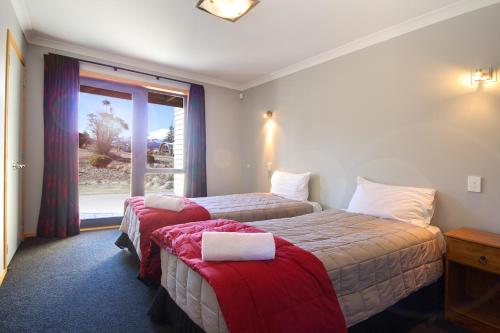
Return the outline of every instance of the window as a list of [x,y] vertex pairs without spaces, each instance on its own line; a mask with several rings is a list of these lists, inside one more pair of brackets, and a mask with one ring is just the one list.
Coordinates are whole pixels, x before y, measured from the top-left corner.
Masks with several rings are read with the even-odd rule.
[[145,179],[145,193],[159,192],[173,193],[179,195],[183,195],[184,149],[184,98],[181,96],[150,92],[148,95],[148,119],[147,142],[147,171]]
[[82,220],[106,218],[123,215],[123,204],[125,199],[132,195],[142,195],[146,193],[163,193],[183,195],[184,188],[184,114],[185,96],[149,90],[145,88],[81,77],[79,117],[80,211]]

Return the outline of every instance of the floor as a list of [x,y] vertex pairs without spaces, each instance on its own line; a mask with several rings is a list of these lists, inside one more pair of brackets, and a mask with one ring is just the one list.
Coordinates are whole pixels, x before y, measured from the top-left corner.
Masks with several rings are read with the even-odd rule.
[[130,193],[125,193],[121,194],[90,194],[80,195],[79,199],[80,219],[90,219],[105,218],[123,215],[123,209],[125,200],[130,197]]
[[155,291],[147,287],[136,279],[138,268],[137,261],[126,251],[118,249],[113,243],[120,233],[116,230],[85,232],[77,236],[62,240],[28,239],[21,245],[9,267],[9,271],[0,289],[0,332],[169,332],[168,328],[153,325],[149,319],[147,312]]
[[[28,239],[22,244],[9,267],[9,271],[0,290],[0,332],[170,332],[169,327],[153,325],[146,314],[154,294],[154,289],[148,288],[136,279],[138,267],[136,260],[127,251],[118,249],[113,243],[120,233],[116,230],[84,232],[77,236],[62,240]],[[447,333],[464,331],[443,320],[440,310],[425,315],[397,310],[386,311],[372,319],[355,327],[349,332]]]

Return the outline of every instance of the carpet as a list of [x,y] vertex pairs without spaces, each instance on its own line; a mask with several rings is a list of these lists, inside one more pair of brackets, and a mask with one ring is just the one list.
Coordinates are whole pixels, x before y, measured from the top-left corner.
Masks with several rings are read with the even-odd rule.
[[31,238],[22,243],[11,263],[6,277],[0,289],[0,332],[169,332],[168,327],[156,326],[150,320],[147,313],[155,291],[137,280],[138,264],[135,258],[127,251],[118,249],[113,243],[120,234],[117,229],[104,231],[85,232],[77,236],[61,240],[54,240]]

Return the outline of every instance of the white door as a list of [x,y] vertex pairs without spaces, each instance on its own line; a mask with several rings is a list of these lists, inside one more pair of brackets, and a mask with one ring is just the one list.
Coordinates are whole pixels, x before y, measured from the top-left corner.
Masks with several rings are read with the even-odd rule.
[[24,63],[21,53],[9,33],[9,41],[7,53],[8,58],[7,63],[6,75],[7,75],[6,85],[5,148],[5,164],[4,168],[5,175],[4,192],[5,198],[4,207],[6,235],[6,244],[5,248],[6,256],[5,267],[9,264],[17,249],[22,240],[22,222],[21,218],[22,204],[21,206],[22,171],[24,167],[22,150],[23,146],[22,139],[23,135],[22,131],[24,107],[24,92],[25,70]]

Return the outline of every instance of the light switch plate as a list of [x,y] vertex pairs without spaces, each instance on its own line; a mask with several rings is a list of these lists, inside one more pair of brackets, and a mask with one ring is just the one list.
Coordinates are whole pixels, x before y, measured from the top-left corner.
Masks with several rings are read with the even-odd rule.
[[472,192],[480,193],[482,190],[482,177],[480,176],[468,176],[467,187],[467,191]]

